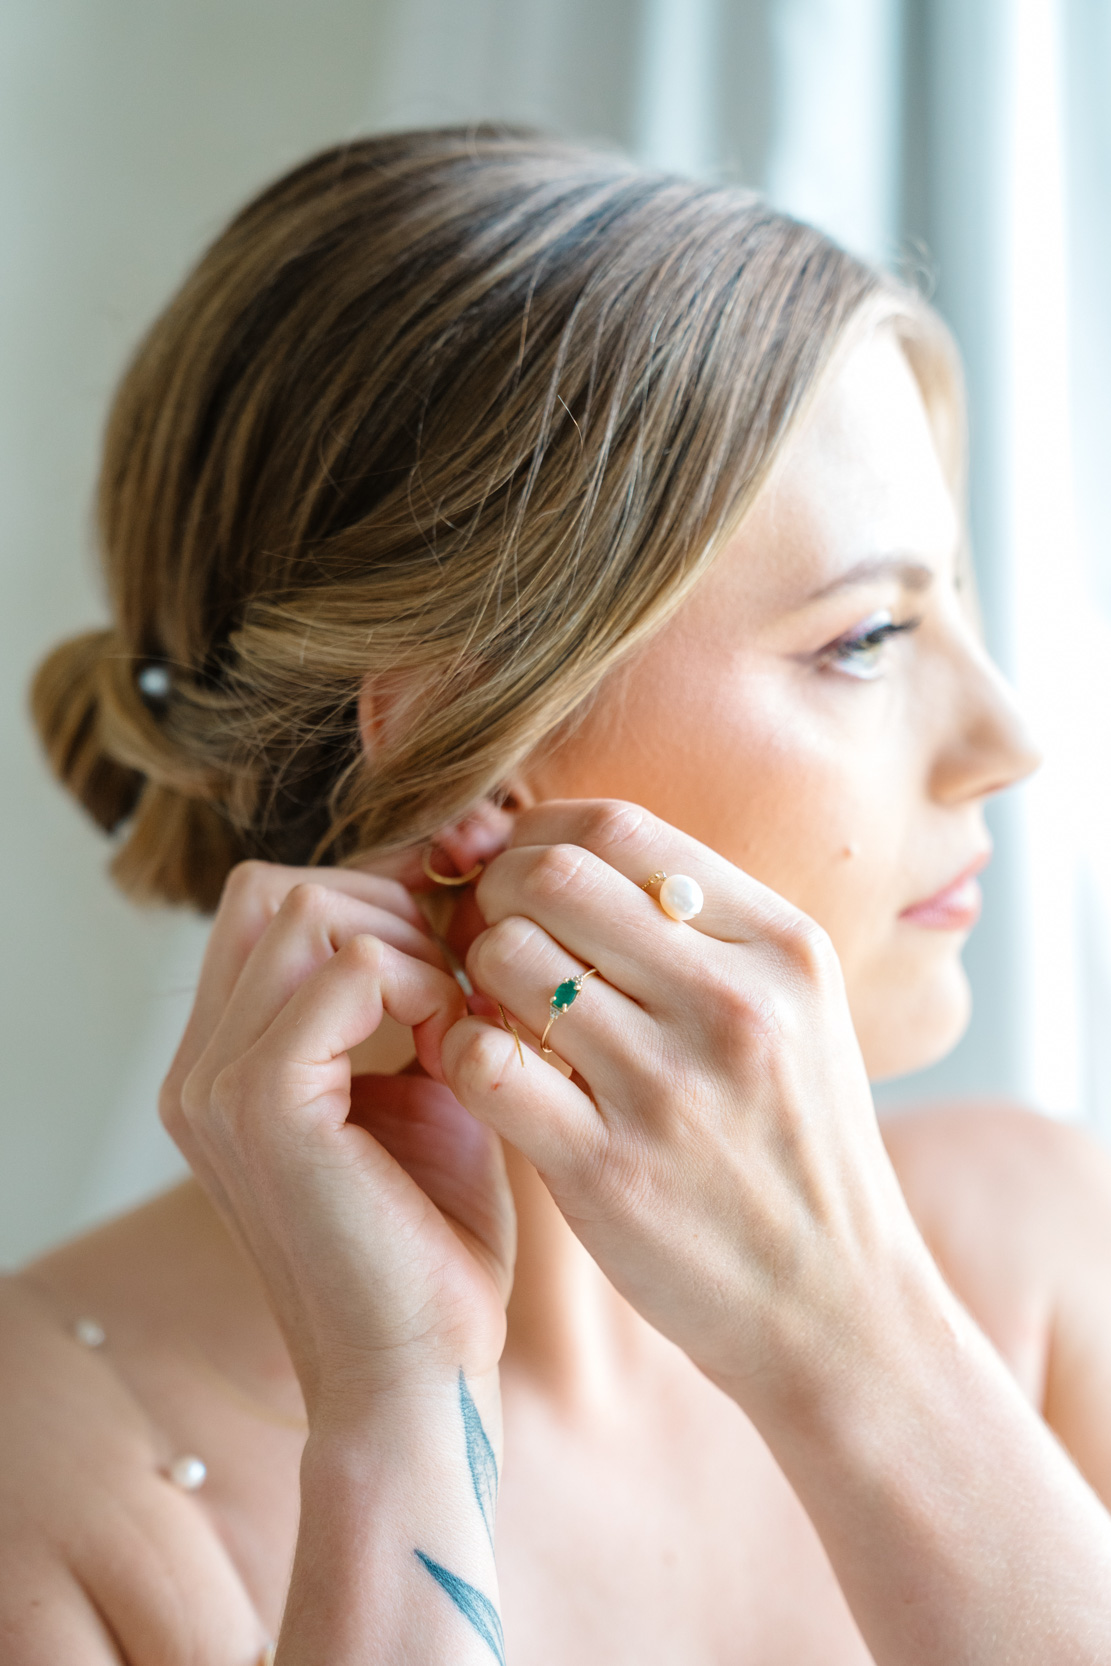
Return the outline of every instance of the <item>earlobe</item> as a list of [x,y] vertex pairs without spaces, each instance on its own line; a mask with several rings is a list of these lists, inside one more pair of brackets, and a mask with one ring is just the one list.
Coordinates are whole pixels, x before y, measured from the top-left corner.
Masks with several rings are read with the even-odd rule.
[[442,828],[433,840],[432,863],[438,874],[449,876],[453,869],[460,875],[467,874],[479,863],[485,864],[509,844],[516,810],[484,800],[461,821]]

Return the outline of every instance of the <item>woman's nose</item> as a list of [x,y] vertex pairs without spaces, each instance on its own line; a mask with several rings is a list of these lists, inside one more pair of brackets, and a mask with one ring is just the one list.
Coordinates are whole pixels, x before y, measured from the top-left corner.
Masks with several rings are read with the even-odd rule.
[[992,795],[1029,776],[1043,760],[1011,685],[978,641],[968,642],[956,668],[952,693],[952,721],[949,736],[940,748],[933,774],[933,796],[942,802],[955,803]]

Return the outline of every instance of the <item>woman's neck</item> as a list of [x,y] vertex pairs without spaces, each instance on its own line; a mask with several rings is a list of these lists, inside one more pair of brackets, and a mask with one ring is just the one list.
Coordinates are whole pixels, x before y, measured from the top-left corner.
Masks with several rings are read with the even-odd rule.
[[[167,1361],[189,1356],[197,1367],[223,1375],[243,1395],[294,1421],[304,1410],[288,1353],[253,1264],[223,1223],[198,1182],[190,1179],[163,1196],[43,1258],[27,1270],[26,1280],[47,1295],[68,1323],[84,1313],[96,1317],[109,1334],[138,1348],[156,1347]],[[569,1228],[535,1169],[511,1149],[505,1152],[518,1220],[518,1250],[502,1372],[507,1380],[546,1399],[561,1417],[598,1409],[614,1400],[654,1334],[611,1286]]]
[[648,1327],[605,1278],[565,1221],[536,1170],[511,1148],[506,1148],[506,1163],[518,1215],[518,1249],[513,1289],[508,1308],[508,1333],[502,1371],[531,1380],[539,1390],[568,1408],[608,1400],[643,1345]]

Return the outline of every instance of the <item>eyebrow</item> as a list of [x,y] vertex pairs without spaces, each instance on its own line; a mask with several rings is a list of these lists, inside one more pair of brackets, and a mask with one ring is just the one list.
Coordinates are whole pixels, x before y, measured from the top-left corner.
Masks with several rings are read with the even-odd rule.
[[925,563],[906,556],[892,555],[881,557],[867,558],[855,564],[806,598],[802,605],[827,598],[848,589],[881,579],[896,578],[906,590],[921,592],[928,588],[936,576],[933,569]]

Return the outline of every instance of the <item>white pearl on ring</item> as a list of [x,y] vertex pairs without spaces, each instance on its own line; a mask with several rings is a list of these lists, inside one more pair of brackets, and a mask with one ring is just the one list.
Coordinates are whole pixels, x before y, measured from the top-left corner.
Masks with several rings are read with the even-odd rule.
[[677,921],[687,921],[701,912],[704,905],[704,895],[697,881],[688,876],[676,874],[666,877],[661,885],[658,897],[661,908],[671,918]]
[[195,1455],[188,1454],[177,1457],[171,1464],[168,1472],[170,1480],[184,1491],[194,1491],[203,1485],[207,1475],[207,1469],[203,1461]]

